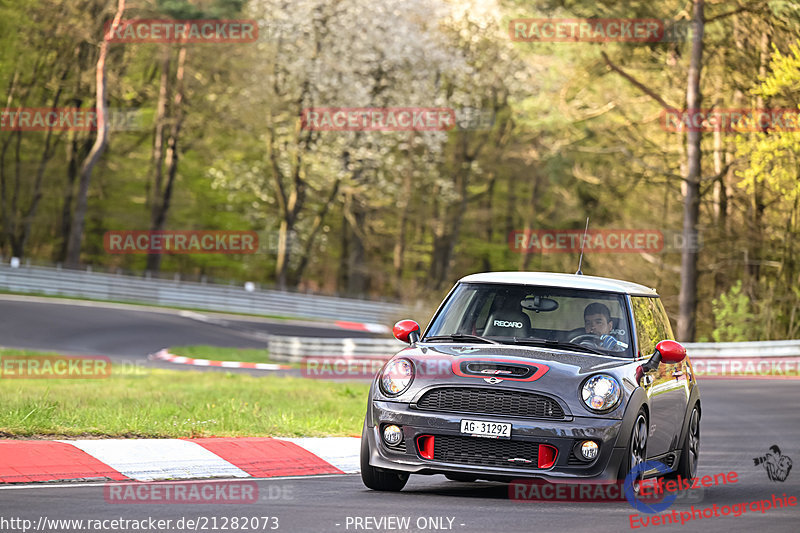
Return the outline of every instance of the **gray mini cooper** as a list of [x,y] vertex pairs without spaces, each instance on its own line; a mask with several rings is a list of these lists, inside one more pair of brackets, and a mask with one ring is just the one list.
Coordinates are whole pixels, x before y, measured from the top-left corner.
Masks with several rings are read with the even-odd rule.
[[[552,482],[616,483],[633,471],[632,484],[637,494],[641,479],[667,473],[689,478],[696,475],[699,450],[701,404],[696,379],[684,348],[674,340],[670,322],[654,289],[625,281],[581,275],[526,272],[472,274],[461,279],[443,301],[423,335],[416,321],[404,320],[394,326],[394,336],[410,345],[388,360],[372,383],[361,443],[361,477],[368,488],[394,492],[403,489],[410,474],[442,474],[458,482],[480,479],[507,481],[522,478],[539,478]],[[648,460],[658,468],[634,468]]]

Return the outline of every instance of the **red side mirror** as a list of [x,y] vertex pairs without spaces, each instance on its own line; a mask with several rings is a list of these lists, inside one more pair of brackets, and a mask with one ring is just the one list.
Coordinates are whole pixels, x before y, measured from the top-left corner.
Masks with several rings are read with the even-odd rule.
[[393,335],[399,340],[403,342],[410,343],[416,342],[419,338],[420,334],[420,326],[414,320],[401,320],[394,325],[393,330]]
[[663,340],[656,345],[656,349],[661,355],[661,361],[668,364],[674,364],[682,362],[686,356],[686,349],[678,342],[671,340]]

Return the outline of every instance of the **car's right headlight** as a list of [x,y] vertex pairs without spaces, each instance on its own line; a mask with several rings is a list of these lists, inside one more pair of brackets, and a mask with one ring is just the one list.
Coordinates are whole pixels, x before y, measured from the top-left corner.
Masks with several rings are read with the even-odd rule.
[[581,390],[581,396],[584,403],[591,411],[598,412],[604,412],[609,410],[616,406],[621,397],[621,388],[617,380],[612,376],[605,374],[598,374],[587,379],[584,383]]
[[397,359],[387,364],[382,373],[380,381],[381,391],[388,396],[396,396],[402,394],[410,385],[414,377],[414,367],[411,361],[404,359]]

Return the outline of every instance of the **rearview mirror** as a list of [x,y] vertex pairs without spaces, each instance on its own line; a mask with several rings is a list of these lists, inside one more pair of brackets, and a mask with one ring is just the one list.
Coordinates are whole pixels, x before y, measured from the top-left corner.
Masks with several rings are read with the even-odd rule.
[[416,343],[420,337],[420,326],[414,320],[401,320],[394,325],[393,330],[393,335],[400,341],[412,344]]
[[559,306],[558,302],[554,299],[538,296],[531,297],[527,297],[521,301],[521,307],[524,309],[536,312],[547,312],[556,310]]

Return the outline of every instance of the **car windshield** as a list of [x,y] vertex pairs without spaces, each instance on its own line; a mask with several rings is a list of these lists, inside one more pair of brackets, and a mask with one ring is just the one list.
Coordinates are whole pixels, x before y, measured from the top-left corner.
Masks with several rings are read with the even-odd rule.
[[462,283],[456,287],[432,322],[424,340],[471,342],[480,340],[464,336],[475,336],[501,343],[535,345],[569,348],[579,351],[632,358],[632,351],[625,295],[577,289],[498,284]]

